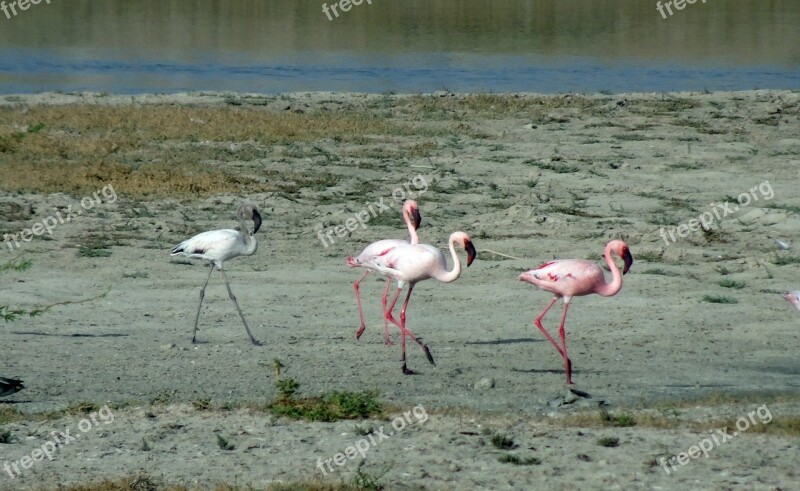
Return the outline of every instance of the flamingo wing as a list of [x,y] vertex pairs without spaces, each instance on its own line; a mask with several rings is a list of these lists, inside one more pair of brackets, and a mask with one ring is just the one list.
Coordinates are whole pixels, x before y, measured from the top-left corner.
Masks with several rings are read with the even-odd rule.
[[240,232],[230,229],[222,229],[204,232],[182,242],[173,248],[171,252],[172,255],[184,254],[185,255],[201,255],[212,251],[232,248],[235,243],[240,239]]
[[604,275],[602,269],[595,263],[590,261],[573,259],[574,260],[555,260],[544,264],[535,269],[523,273],[520,278],[546,290],[566,296],[579,295],[589,291],[600,282],[604,281]]
[[387,253],[376,258],[374,262],[376,271],[402,282],[417,282],[431,277],[430,273],[434,270],[434,266],[443,261],[443,256],[439,250],[426,244],[407,244],[392,249]]

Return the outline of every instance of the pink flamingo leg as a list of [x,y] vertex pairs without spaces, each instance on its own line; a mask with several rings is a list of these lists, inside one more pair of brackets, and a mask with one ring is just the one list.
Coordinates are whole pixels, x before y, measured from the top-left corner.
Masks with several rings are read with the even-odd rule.
[[563,356],[566,375],[567,380],[566,383],[570,385],[573,384],[571,377],[571,362],[568,357],[567,352],[565,337],[565,329],[564,329],[569,303],[565,301],[562,317],[561,323],[559,327],[559,333],[563,348]]
[[554,297],[541,313],[534,320],[536,326],[556,349],[562,357],[564,361],[567,373],[568,383],[571,384],[571,362],[566,355],[565,336],[563,329],[564,323],[566,316],[566,303],[561,325],[559,331],[564,347],[563,349],[553,338],[547,331],[542,324],[541,321],[546,314],[560,297]]
[[383,293],[382,300],[382,304],[384,316],[384,343],[386,346],[390,346],[394,345],[389,334],[388,321],[387,316],[386,318],[387,298],[388,292],[391,285],[391,278],[387,278],[386,286]]
[[367,269],[365,273],[353,284],[358,309],[360,318],[360,326],[356,333],[356,337],[358,340],[363,333],[365,329],[365,320],[361,304],[359,288],[360,283],[372,270]]
[[406,336],[411,337],[424,351],[429,362],[435,366],[435,362],[429,349],[426,345],[419,341],[413,333],[405,327],[406,313],[408,305],[413,288],[413,284],[410,284],[406,299],[401,310],[400,319],[399,323],[393,318],[392,313],[401,289],[398,289],[391,307],[386,314],[387,318],[401,330],[402,362],[402,370],[405,375],[410,375],[417,373],[407,368],[406,359]]

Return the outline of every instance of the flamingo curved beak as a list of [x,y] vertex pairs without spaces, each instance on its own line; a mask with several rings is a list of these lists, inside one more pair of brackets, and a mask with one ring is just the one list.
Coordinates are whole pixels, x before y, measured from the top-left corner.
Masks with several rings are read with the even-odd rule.
[[254,208],[252,217],[254,224],[254,229],[253,234],[257,233],[262,223],[262,218],[258,211]]
[[414,225],[415,230],[419,228],[421,224],[422,219],[418,209],[414,208],[411,213]]
[[633,263],[633,259],[631,254],[629,250],[626,249],[623,254],[622,257],[624,262],[623,275],[627,273]]
[[477,252],[474,246],[470,240],[465,240],[464,247],[467,253],[467,267],[469,267],[477,256]]

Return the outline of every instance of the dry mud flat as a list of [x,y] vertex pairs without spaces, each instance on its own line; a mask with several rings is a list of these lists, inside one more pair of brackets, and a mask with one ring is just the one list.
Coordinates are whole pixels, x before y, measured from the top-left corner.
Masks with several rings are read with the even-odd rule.
[[[13,479],[0,473],[1,489],[27,489],[146,473],[161,482],[208,485],[220,482],[260,485],[312,478],[351,482],[361,455],[323,476],[317,465],[363,438],[354,422],[298,423],[249,411],[194,410],[191,401],[234,406],[275,399],[273,360],[279,358],[303,395],[374,388],[381,400],[398,408],[381,424],[416,405],[430,416],[369,448],[362,470],[389,488],[526,489],[530,487],[796,489],[800,317],[779,295],[799,284],[800,96],[795,92],[757,91],[740,93],[565,96],[368,96],[353,94],[115,96],[67,95],[6,96],[0,114],[0,232],[15,234],[72,206],[73,218],[3,254],[2,261],[32,260],[30,270],[2,272],[1,304],[28,310],[57,304],[40,315],[2,324],[3,375],[23,377],[28,389],[7,399],[26,414],[59,409],[84,401],[110,405],[116,415]],[[417,346],[409,344],[409,365],[421,374],[409,378],[400,373],[399,346],[384,347],[378,299],[384,283],[374,278],[361,285],[368,325],[360,341],[354,336],[358,321],[351,285],[358,275],[343,260],[375,239],[404,236],[396,199],[411,194],[419,201],[423,216],[422,241],[443,246],[451,231],[466,230],[478,250],[478,259],[455,284],[420,283],[410,304],[408,326],[430,346],[438,366],[430,366]],[[606,241],[621,237],[630,245],[635,262],[618,296],[577,298],[570,310],[566,332],[577,388],[592,397],[574,398],[565,393],[561,360],[531,323],[550,297],[516,280],[518,273],[555,257],[599,258]],[[168,257],[170,247],[197,232],[235,225],[232,208],[243,198],[256,203],[265,219],[257,254],[228,264],[228,277],[261,347],[251,346],[217,274],[206,292],[197,346],[189,343],[198,290],[207,272],[202,265]],[[0,447],[0,465],[28,456],[55,430],[78,426],[79,417],[48,421],[19,421],[2,426],[17,438]],[[765,404],[772,416],[667,474],[658,459],[686,452],[721,425],[729,425]],[[531,459],[528,466],[503,463],[485,428],[514,436],[512,454]],[[391,207],[340,237],[335,229],[382,200]],[[634,414],[634,426],[597,422],[600,405],[614,415]],[[217,433],[234,443],[232,451],[219,448]],[[559,310],[545,318],[545,326],[556,329]],[[616,447],[598,445],[603,437],[620,438]],[[775,238],[791,246],[778,251]]]

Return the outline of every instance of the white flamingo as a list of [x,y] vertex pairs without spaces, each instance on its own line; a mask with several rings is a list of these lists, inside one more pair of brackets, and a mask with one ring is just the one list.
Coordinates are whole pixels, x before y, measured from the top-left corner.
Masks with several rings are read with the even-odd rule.
[[[409,232],[409,241],[394,239],[388,239],[377,241],[369,245],[356,257],[347,257],[347,264],[351,267],[365,267],[366,271],[353,285],[360,318],[360,326],[355,334],[358,340],[365,330],[365,320],[361,303],[359,285],[371,271],[376,271],[375,265],[378,258],[396,247],[412,244],[418,244],[419,240],[416,230],[421,225],[421,217],[417,202],[413,200],[407,200],[404,204],[402,213]],[[388,330],[388,321],[385,315],[387,307],[387,297],[392,279],[388,277],[382,297],[382,312],[384,312],[384,345],[392,345]]]
[[[262,345],[253,336],[231,289],[223,268],[224,261],[241,256],[248,256],[256,253],[258,242],[255,236],[261,225],[262,219],[256,208],[249,204],[242,204],[237,210],[237,217],[240,222],[240,231],[229,229],[223,229],[204,232],[182,242],[172,249],[171,255],[183,255],[191,258],[209,261],[211,266],[207,279],[200,291],[200,299],[195,319],[193,332],[192,343],[196,343],[196,333],[198,326],[198,322],[206,286],[215,267],[219,270],[225,282],[229,296],[236,307],[252,344],[259,346]],[[254,224],[253,232],[248,232],[245,220],[252,220]]]

